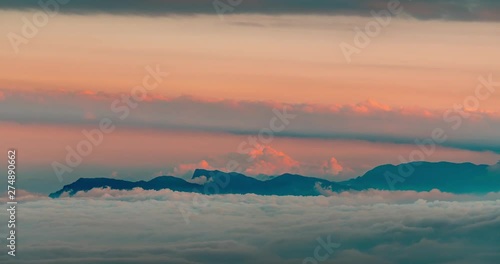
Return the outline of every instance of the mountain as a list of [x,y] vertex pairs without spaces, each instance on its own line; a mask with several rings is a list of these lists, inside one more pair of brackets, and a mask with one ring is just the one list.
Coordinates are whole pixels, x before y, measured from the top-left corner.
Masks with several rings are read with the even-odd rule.
[[[313,177],[307,177],[299,175],[285,174],[263,181],[234,172],[228,173],[217,171],[211,171],[200,169],[194,171],[191,182],[171,176],[163,176],[157,177],[149,181],[140,181],[134,182],[105,178],[81,178],[71,184],[65,186],[60,190],[49,195],[51,198],[59,198],[64,193],[68,193],[70,197],[80,191],[88,191],[94,188],[108,188],[122,190],[131,190],[134,188],[142,188],[146,190],[155,190],[168,189],[176,191],[201,193],[210,195],[213,194],[246,194],[251,193],[261,195],[284,195],[307,196],[316,196],[320,194],[317,188],[318,183],[323,188],[327,188],[337,191],[355,190],[355,187],[348,187],[341,184]],[[194,183],[203,176],[207,179],[205,182],[200,184]]]
[[342,182],[340,183],[349,186],[354,186],[361,189],[400,190],[429,191],[433,189],[439,189],[440,191],[454,193],[483,193],[500,191],[500,169],[496,168],[498,165],[494,166],[484,165],[477,165],[470,163],[461,163],[439,162],[435,163],[427,162],[414,162],[396,165],[385,165],[379,166],[369,171],[362,176],[357,178]]
[[199,189],[200,185],[188,182],[182,179],[171,176],[160,176],[148,181],[141,181],[133,182],[122,180],[103,178],[81,178],[74,182],[68,185],[66,185],[60,190],[49,195],[52,198],[57,198],[66,192],[71,196],[80,191],[88,191],[94,188],[108,188],[119,190],[131,190],[134,188],[141,188],[145,190],[152,190],[171,189],[176,191],[191,192],[196,192],[196,189]]
[[176,191],[201,193],[206,194],[246,194],[251,193],[259,195],[278,195],[313,196],[320,195],[318,188],[329,189],[336,192],[347,191],[359,191],[368,189],[429,191],[433,189],[438,189],[444,192],[457,193],[483,193],[500,191],[500,163],[494,166],[444,162],[433,163],[429,162],[414,162],[396,165],[385,165],[379,166],[369,171],[362,176],[344,182],[334,182],[318,178],[286,173],[275,177],[270,177],[266,180],[261,180],[235,172],[228,173],[216,170],[212,171],[201,169],[195,170],[190,181],[170,176],[161,176],[148,181],[139,181],[135,182],[105,178],[81,178],[73,183],[66,185],[60,190],[49,195],[52,199],[60,197],[63,193],[67,193],[71,196],[80,191],[88,191],[94,188],[107,188],[122,190],[130,190],[134,188],[141,188],[147,190],[153,190],[170,189]]
[[192,180],[204,176],[209,180],[205,185],[204,189],[206,189],[205,193],[212,194],[216,189],[218,194],[241,194],[252,193],[262,195],[286,195],[309,196],[314,196],[320,194],[317,189],[318,183],[323,188],[328,188],[337,191],[357,190],[354,186],[349,187],[341,184],[323,179],[291,174],[283,174],[268,180],[259,180],[236,172],[226,173],[217,170],[213,171],[198,169],[193,173]]

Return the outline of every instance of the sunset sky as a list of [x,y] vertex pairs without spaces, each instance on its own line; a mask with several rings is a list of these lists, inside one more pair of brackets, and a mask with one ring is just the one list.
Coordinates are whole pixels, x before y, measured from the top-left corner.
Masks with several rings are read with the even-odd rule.
[[[402,11],[348,63],[340,47],[343,42],[354,46],[356,31],[375,19],[368,12],[386,9],[386,1],[323,1],[287,1],[288,8],[279,8],[280,1],[245,1],[219,16],[210,1],[135,1],[126,8],[114,1],[71,1],[60,8],[36,34],[17,46],[12,45],[12,34],[22,35],[26,20],[31,21],[40,10],[35,1],[11,1],[0,4],[0,64],[0,132],[3,148],[17,147],[22,170],[26,173],[24,187],[30,191],[49,192],[82,176],[148,179],[158,175],[186,176],[195,168],[224,169],[228,160],[238,160],[242,172],[251,175],[276,175],[289,172],[335,180],[342,180],[358,176],[380,164],[409,162],[414,150],[422,150],[415,142],[432,138],[434,129],[441,129],[447,139],[422,158],[431,161],[471,162],[481,164],[494,164],[500,160],[500,92],[493,88],[500,88],[500,8],[496,1],[401,1]],[[117,127],[70,173],[64,173],[62,184],[54,174],[53,162],[64,162],[68,147],[75,148],[85,137],[82,131],[96,129],[103,118],[110,118]],[[112,109],[112,102],[130,94],[148,73],[145,68],[158,66],[167,75],[123,120]],[[271,140],[257,144],[241,153],[241,144],[270,126],[271,120],[285,109],[294,116],[284,130],[273,133]],[[477,91],[486,80],[496,85],[483,86],[479,97]],[[163,8],[162,2],[172,2],[173,9]],[[475,97],[479,105],[471,105]]]
[[2,148],[0,198],[6,209],[0,210],[1,263],[11,264],[93,264],[314,264],[325,263],[348,264],[500,264],[500,36],[500,0],[0,0],[0,144]]

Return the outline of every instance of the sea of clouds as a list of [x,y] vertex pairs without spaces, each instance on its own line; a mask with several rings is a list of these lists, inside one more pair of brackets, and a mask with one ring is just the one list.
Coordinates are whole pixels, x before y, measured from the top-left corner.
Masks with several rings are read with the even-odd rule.
[[[27,193],[20,197],[26,197],[18,205],[18,241],[17,256],[13,258],[5,253],[0,255],[0,263],[218,263],[295,263],[299,264],[309,257],[314,258],[314,251],[319,246],[318,239],[329,240],[339,245],[323,263],[497,263],[500,258],[500,194],[492,193],[482,197],[442,193],[436,190],[428,192],[399,192],[371,191],[355,193],[324,193],[329,196],[309,197],[241,195],[218,195],[208,196],[164,190],[159,191],[94,189],[89,192],[81,192],[72,198],[50,199]],[[1,237],[6,237],[7,224],[0,226]],[[0,219],[7,219],[7,210],[0,210]]]

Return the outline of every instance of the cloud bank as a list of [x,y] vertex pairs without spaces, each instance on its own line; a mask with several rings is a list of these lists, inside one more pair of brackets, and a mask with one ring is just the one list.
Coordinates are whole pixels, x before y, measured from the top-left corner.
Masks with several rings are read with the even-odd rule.
[[[101,190],[85,194],[91,197],[23,202],[19,225],[23,227],[23,236],[19,246],[19,255],[14,262],[6,255],[0,256],[1,263],[228,263],[301,263],[305,257],[312,257],[318,244],[317,239],[330,237],[330,241],[341,244],[328,258],[329,263],[493,263],[500,258],[498,250],[500,238],[493,230],[500,229],[500,200],[450,201],[429,201],[422,199],[402,204],[391,202],[373,202],[370,195],[353,198],[345,197],[285,197],[242,195],[211,196],[204,206],[195,203],[193,194],[162,191],[155,194],[134,190],[126,193]],[[191,209],[190,223],[186,224],[179,207]],[[1,210],[0,215],[2,219],[6,217],[6,210]],[[108,192],[108,197],[94,198]],[[142,199],[156,195],[158,199]]]

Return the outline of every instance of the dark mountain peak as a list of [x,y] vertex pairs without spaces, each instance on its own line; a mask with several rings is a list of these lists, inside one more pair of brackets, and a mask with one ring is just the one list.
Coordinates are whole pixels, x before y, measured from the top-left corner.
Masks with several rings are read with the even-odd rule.
[[174,176],[161,175],[163,176],[158,176],[154,178],[151,180],[149,181],[162,180],[166,180],[177,179],[181,179]]
[[283,174],[282,174],[276,177],[276,178],[279,177],[291,178],[302,177],[306,177],[301,175],[289,173],[285,173]]
[[188,182],[183,179],[172,176],[159,176],[147,182],[141,181],[136,183],[150,184],[159,183],[181,183]]

